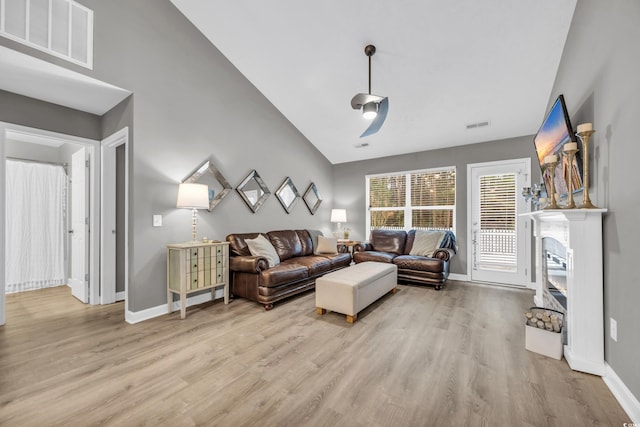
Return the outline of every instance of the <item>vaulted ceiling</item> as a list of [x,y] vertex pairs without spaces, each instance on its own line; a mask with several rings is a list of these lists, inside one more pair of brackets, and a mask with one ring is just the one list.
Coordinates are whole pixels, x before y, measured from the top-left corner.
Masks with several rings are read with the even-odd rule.
[[[525,1],[501,0],[408,0],[394,1],[372,0],[328,0],[313,2],[290,0],[257,1],[253,0],[170,0],[333,164],[338,163],[474,143],[532,134],[536,132],[544,116],[577,0],[547,0]],[[389,114],[380,132],[365,138],[359,137],[369,124],[349,103],[356,93],[367,91],[367,58],[363,51],[366,44],[374,44],[378,50],[372,58],[372,93],[389,97]],[[489,122],[488,126],[466,128],[481,122]]]

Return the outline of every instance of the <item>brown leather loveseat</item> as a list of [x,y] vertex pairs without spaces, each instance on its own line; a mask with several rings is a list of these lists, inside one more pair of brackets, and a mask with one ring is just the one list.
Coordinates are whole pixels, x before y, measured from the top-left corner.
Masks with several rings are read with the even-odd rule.
[[355,246],[353,257],[356,263],[371,261],[397,264],[398,269],[398,280],[413,283],[434,285],[436,290],[440,290],[444,285],[449,273],[449,263],[457,251],[455,237],[451,231],[446,231],[439,248],[435,249],[430,256],[411,255],[417,230],[406,232],[402,230],[373,230],[369,241]]
[[[315,254],[317,246],[317,236],[322,233],[312,230],[279,230],[266,233],[254,233],[230,234],[225,238],[230,244],[230,273],[231,289],[234,296],[242,297],[263,304],[266,310],[273,308],[273,303],[293,295],[315,288],[315,279],[329,272],[349,266],[351,262],[351,255],[347,253],[323,253]],[[280,264],[270,268],[267,259],[261,256],[252,256],[245,239],[255,239],[260,234],[267,238],[275,249],[280,260]],[[341,252],[346,252],[346,248],[341,248]]]

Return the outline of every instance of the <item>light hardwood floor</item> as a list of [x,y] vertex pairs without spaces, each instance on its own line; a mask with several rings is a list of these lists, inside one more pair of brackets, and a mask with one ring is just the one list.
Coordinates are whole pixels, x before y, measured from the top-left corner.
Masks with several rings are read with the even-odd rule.
[[186,320],[180,320],[178,312],[131,326],[123,321],[123,303],[106,306],[87,306],[75,301],[64,287],[7,296],[7,324],[0,328],[0,426],[137,426],[191,426],[195,425],[252,426],[572,426],[595,425],[620,426],[629,420],[600,377],[571,371],[564,360],[558,361],[524,350],[523,312],[533,303],[531,292],[451,282],[439,293],[432,288],[400,285],[398,293],[386,296],[359,314],[356,324],[346,323],[343,315],[333,313],[317,316],[313,291],[279,304],[267,313],[259,305],[238,298],[227,305],[216,302],[189,308]]

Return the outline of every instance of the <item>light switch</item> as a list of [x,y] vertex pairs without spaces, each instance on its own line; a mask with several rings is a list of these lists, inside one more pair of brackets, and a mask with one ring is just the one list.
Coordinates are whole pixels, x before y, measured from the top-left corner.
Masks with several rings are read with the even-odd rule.
[[161,227],[162,225],[162,215],[153,215],[153,226],[156,227]]

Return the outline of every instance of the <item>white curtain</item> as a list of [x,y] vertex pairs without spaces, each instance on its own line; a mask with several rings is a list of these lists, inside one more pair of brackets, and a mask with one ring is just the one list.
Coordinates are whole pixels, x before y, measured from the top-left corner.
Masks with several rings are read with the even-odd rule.
[[62,166],[19,161],[7,160],[6,179],[6,292],[10,293],[43,288],[65,284],[64,249],[65,227],[64,228],[65,190],[66,176]]

